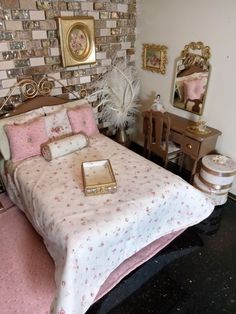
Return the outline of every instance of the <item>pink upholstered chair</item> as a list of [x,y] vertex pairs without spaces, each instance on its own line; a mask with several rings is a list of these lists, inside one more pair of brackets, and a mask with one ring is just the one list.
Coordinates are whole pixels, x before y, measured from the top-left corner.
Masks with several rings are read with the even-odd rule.
[[159,111],[150,111],[149,119],[148,138],[148,157],[150,158],[152,152],[162,158],[164,162],[164,167],[166,168],[169,161],[174,159],[178,160],[179,164],[179,170],[182,171],[183,158],[183,154],[180,146],[170,140],[171,131],[170,133],[171,125],[171,120],[167,113],[163,113]]

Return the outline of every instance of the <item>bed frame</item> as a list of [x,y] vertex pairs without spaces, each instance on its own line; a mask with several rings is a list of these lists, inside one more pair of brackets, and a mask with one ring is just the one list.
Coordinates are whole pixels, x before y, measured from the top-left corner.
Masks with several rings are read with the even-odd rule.
[[[33,97],[26,97],[24,93],[26,100],[17,106],[11,111],[1,116],[0,119],[4,119],[4,118],[18,115],[36,109],[46,106],[60,105],[65,103],[70,100],[67,98],[62,98],[48,95],[49,93],[45,95],[37,91]],[[154,264],[156,268],[152,268],[151,273],[147,274],[147,272],[143,279],[140,275],[140,270],[137,270],[138,278],[133,276],[134,273],[132,273],[131,280],[129,284],[130,286],[127,291],[120,294],[120,299],[118,298],[116,293],[111,291],[111,292],[105,299],[105,307],[98,313],[104,313],[111,309],[115,306],[121,302],[128,296],[132,293],[140,286],[150,279],[150,277],[170,262],[170,258],[168,257],[162,261],[165,262],[157,267],[156,262]],[[121,267],[117,269],[119,276],[119,278],[123,278],[127,275],[134,269],[143,264],[153,256],[165,247],[183,232],[183,229],[179,232],[175,232],[171,237],[163,238],[153,241],[157,243],[153,243],[144,248],[142,258],[135,259],[135,255],[133,261],[131,258],[125,262],[130,268],[125,270]],[[116,280],[112,277],[113,273],[110,274],[110,275],[102,286],[97,296],[95,301],[96,301],[103,297],[109,291],[114,287],[115,287],[120,280]],[[6,100],[0,108],[0,112],[3,111],[6,104],[10,97],[9,95]],[[179,255],[174,257],[179,257],[186,254],[181,248]],[[84,97],[78,97],[75,99],[80,99]],[[137,280],[139,280],[138,287],[137,285]],[[133,279],[136,283],[136,284],[133,283]],[[126,289],[121,289],[124,291]],[[159,256],[163,256],[162,254]]]

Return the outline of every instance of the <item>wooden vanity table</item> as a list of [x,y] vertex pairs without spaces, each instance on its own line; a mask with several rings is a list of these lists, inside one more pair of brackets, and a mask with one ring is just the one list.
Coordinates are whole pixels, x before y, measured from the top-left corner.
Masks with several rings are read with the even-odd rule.
[[[171,140],[175,142],[180,145],[182,150],[184,154],[188,156],[194,161],[191,171],[191,178],[195,174],[197,166],[199,160],[206,155],[211,153],[214,151],[217,139],[222,133],[218,130],[207,126],[208,133],[204,134],[200,134],[194,133],[189,131],[188,128],[195,125],[195,122],[176,115],[168,112],[171,120]],[[148,146],[148,132],[149,124],[148,111],[143,111],[143,122],[144,144],[144,152],[146,156]]]

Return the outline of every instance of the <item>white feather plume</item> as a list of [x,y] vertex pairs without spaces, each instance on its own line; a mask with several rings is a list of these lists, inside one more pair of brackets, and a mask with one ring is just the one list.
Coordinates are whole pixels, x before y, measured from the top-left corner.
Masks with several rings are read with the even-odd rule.
[[135,120],[135,116],[139,109],[138,100],[139,93],[140,89],[140,81],[136,78],[133,66],[127,66],[126,63],[118,63],[117,65],[113,65],[110,71],[106,73],[100,81],[97,86],[98,90],[91,95],[98,95],[99,102],[98,106],[104,105],[100,115],[105,121],[108,121],[117,128],[124,127],[131,124]]

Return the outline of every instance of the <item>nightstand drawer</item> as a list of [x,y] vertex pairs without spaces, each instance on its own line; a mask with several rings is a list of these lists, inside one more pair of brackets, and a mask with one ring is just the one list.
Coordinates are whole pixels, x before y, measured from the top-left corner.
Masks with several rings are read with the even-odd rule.
[[176,143],[181,145],[182,144],[183,136],[182,134],[175,131],[171,130],[170,136],[170,140]]
[[200,142],[197,141],[188,137],[184,137],[182,147],[182,151],[186,154],[192,156],[198,157],[199,150],[200,146]]

